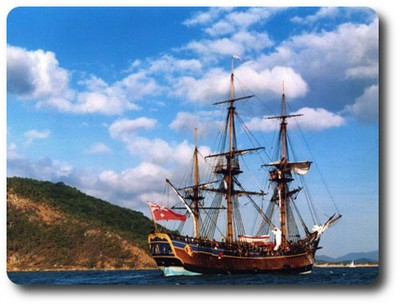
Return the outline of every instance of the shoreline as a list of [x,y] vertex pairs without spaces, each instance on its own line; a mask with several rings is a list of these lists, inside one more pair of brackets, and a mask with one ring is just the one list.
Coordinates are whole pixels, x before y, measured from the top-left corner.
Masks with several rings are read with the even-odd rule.
[[[315,262],[314,267],[323,268],[352,268],[349,263],[316,263]],[[371,267],[379,267],[379,263],[360,263],[355,265],[356,268]]]

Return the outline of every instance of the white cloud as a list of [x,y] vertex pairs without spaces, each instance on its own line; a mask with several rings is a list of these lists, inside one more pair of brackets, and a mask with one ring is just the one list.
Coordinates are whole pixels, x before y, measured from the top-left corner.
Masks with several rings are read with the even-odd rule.
[[[235,76],[239,79],[241,84],[245,84],[246,90],[251,89],[251,94],[255,94],[261,99],[270,99],[271,93],[275,95],[282,93],[282,81],[285,81],[286,94],[289,98],[304,97],[308,90],[308,86],[300,74],[289,67],[277,66],[269,69],[257,61],[249,61],[236,68],[235,72]],[[229,92],[230,84],[230,74],[220,69],[212,69],[200,78],[186,76],[179,79],[176,84],[173,93],[177,96],[196,103],[208,104],[226,98]]]
[[192,76],[183,76],[179,78],[174,86],[172,94],[176,96],[184,99],[188,101],[198,102],[204,104],[209,104],[210,102],[214,102],[222,96],[225,96],[229,91],[229,74],[223,70],[219,68],[212,68],[201,77],[199,79]]
[[40,50],[32,51],[8,45],[7,52],[7,91],[22,100],[34,100],[37,108],[50,108],[62,112],[83,114],[88,113],[98,113],[108,115],[122,115],[125,111],[139,109],[137,102],[142,100],[146,96],[156,96],[161,93],[160,88],[155,79],[148,76],[146,72],[142,71],[130,74],[124,78],[112,84],[108,84],[103,80],[95,76],[79,81],[78,84],[86,87],[81,91],[73,90],[70,83],[70,71],[60,67],[54,52]]
[[126,194],[139,194],[142,192],[159,191],[164,179],[168,174],[165,169],[158,165],[147,162],[144,162],[134,168],[127,169],[119,173],[110,170],[104,171],[99,174],[99,180],[104,183],[115,192],[120,192]]
[[336,7],[321,7],[315,14],[306,16],[307,17],[302,17],[296,16],[291,19],[292,22],[300,23],[305,24],[313,23],[321,19],[326,18],[334,18],[338,15],[339,11],[340,10]]
[[[175,145],[171,145],[159,139],[152,140],[141,138],[137,145],[141,151],[134,153],[141,155],[140,163],[136,167],[123,170],[119,172],[112,170],[105,170],[98,173],[90,174],[89,179],[87,178],[76,180],[83,190],[93,195],[98,196],[109,201],[132,208],[138,208],[148,201],[158,201],[165,200],[165,179],[169,177],[176,185],[183,178],[183,174],[186,173],[193,155],[193,146],[184,141]],[[209,148],[200,146],[199,150],[203,156],[210,154]],[[207,170],[204,166],[204,161],[200,160],[202,165],[200,177],[204,177]]]
[[148,130],[153,128],[156,124],[156,120],[144,117],[143,117],[132,120],[121,119],[114,122],[109,128],[109,132],[112,138],[122,141],[125,145],[131,156],[138,157],[140,161],[144,161],[159,165],[185,164],[190,158],[193,147],[186,142],[185,140],[179,143],[171,143],[159,138],[147,138],[140,135],[139,131],[143,129]]
[[69,88],[69,72],[60,67],[55,55],[53,52],[45,51],[41,50],[31,51],[18,47],[8,46],[7,51],[7,91],[16,95],[23,99],[32,100],[48,100],[57,97],[62,97],[68,99],[72,97],[72,92]]
[[249,31],[238,31],[231,36],[212,39],[205,39],[189,42],[184,49],[193,51],[203,58],[211,58],[223,56],[232,56],[234,53],[244,57],[254,52],[259,52],[268,47],[272,46],[272,42],[266,33],[261,33]]
[[170,74],[176,72],[181,74],[186,73],[196,72],[197,73],[201,72],[202,64],[200,60],[196,59],[178,59],[171,55],[162,55],[161,57],[153,60],[149,60],[147,64],[150,66],[146,68],[146,72],[150,74],[168,73]]
[[305,96],[308,90],[308,86],[300,74],[290,67],[280,66],[276,66],[271,69],[268,69],[258,62],[249,62],[248,66],[245,64],[237,69],[237,74],[244,83],[248,86],[256,93],[261,93],[260,98],[265,99],[266,93],[270,92],[281,95],[282,91],[282,83],[284,80],[285,88],[285,93],[287,97],[296,98]]
[[234,33],[249,28],[256,24],[265,22],[270,16],[283,9],[279,8],[257,7],[251,7],[249,8],[240,9],[224,8],[212,8],[207,11],[195,14],[192,18],[185,21],[184,24],[188,26],[200,26],[204,27],[204,32],[212,36],[219,36]]
[[159,138],[153,139],[144,138],[144,137],[135,136],[125,140],[126,146],[131,155],[131,156],[135,156],[140,158],[140,160],[150,161],[150,162],[161,165],[165,165],[174,160],[174,148],[167,142]]
[[88,80],[81,81],[81,84],[85,84],[89,90],[80,92],[77,95],[77,99],[76,103],[70,103],[70,111],[77,113],[99,113],[109,115],[121,115],[128,110],[137,110],[140,108],[136,103],[141,100],[146,96],[155,95],[158,86],[155,80],[142,71],[136,73],[132,73],[121,80],[110,85],[97,77],[93,77]]
[[96,142],[98,143],[93,144],[90,148],[84,151],[85,154],[93,155],[98,154],[108,154],[112,152],[112,150],[105,144],[101,142]]
[[377,78],[378,68],[378,20],[374,19],[370,24],[357,24],[347,23],[339,25],[337,29],[333,31],[323,31],[319,33],[306,33],[292,37],[276,48],[276,52],[270,55],[265,56],[263,60],[271,66],[286,64],[301,72],[304,76],[323,79],[332,79],[339,80],[344,78],[353,79]]
[[35,129],[31,130],[30,130],[24,133],[25,138],[27,139],[26,142],[27,145],[31,145],[35,140],[41,139],[45,139],[49,137],[51,132],[50,130],[39,131]]
[[[293,99],[307,97],[311,85],[307,81],[316,79],[349,82],[376,79],[378,70],[378,19],[368,24],[342,24],[334,30],[300,34],[289,38],[275,47],[266,27],[261,31],[259,26],[276,12],[268,8],[255,8],[236,10],[229,8],[213,8],[196,14],[184,22],[187,26],[200,27],[204,34],[202,39],[192,41],[183,47],[161,55],[145,59],[135,59],[124,77],[110,83],[94,75],[80,81],[81,90],[73,90],[69,71],[61,67],[54,53],[40,50],[30,51],[21,48],[9,46],[7,55],[8,91],[21,99],[34,100],[38,108],[54,108],[59,111],[77,114],[95,113],[109,115],[125,115],[126,111],[142,109],[145,98],[168,97],[162,102],[170,104],[170,98],[179,98],[186,103],[209,104],[226,98],[229,94],[229,71],[222,68],[215,68],[218,59],[225,58],[221,67],[229,68],[230,55],[237,54],[250,60],[236,64],[237,90],[239,96],[242,83],[264,102],[280,96],[284,80],[286,97]],[[75,169],[70,163],[49,159],[31,160],[18,153],[16,145],[12,143],[8,148],[8,174],[51,180],[65,179],[80,189],[118,204],[132,205],[141,203],[149,199],[161,199],[165,178],[177,178],[185,171],[193,153],[193,146],[187,141],[169,142],[158,137],[146,138],[143,133],[156,128],[157,120],[144,116],[139,118],[116,120],[107,128],[111,137],[123,143],[138,166],[120,171],[109,169],[101,172]],[[190,104],[188,108],[178,113],[169,126],[173,131],[187,133],[191,136],[195,127],[199,128],[199,140],[217,130],[219,123],[214,117],[190,110],[194,104]],[[304,129],[320,130],[345,125],[345,119],[338,113],[333,113],[322,107],[298,109],[304,116],[296,119]],[[351,114],[365,121],[377,116],[377,86],[371,86],[350,105],[346,107],[344,113]],[[269,131],[276,127],[276,121],[253,117],[246,124],[250,130]],[[95,143],[83,153],[97,154],[110,152],[110,148],[103,143]],[[307,17],[311,23],[319,18],[334,17],[335,9],[321,9],[317,14]],[[47,138],[45,131],[32,130],[26,137],[28,142]],[[212,151],[209,147],[201,147],[203,157]],[[209,122],[203,118],[211,118]]]
[[300,125],[302,129],[310,130],[314,130],[318,131],[334,127],[339,127],[345,124],[345,119],[341,116],[328,111],[322,108],[314,108],[304,107],[295,112],[294,114],[301,114],[304,116],[296,117],[296,122]]
[[354,116],[361,122],[365,123],[376,122],[379,116],[379,100],[378,93],[379,95],[379,90],[377,85],[372,85],[364,90],[363,94],[355,100],[355,103],[351,105],[346,105],[343,112],[350,114]]
[[215,118],[215,114],[210,112],[179,112],[169,126],[172,130],[188,135],[193,135],[195,129],[197,129],[199,139],[206,138],[214,135],[219,129],[222,123],[217,119]]
[[255,131],[268,132],[276,130],[278,127],[277,121],[275,120],[271,120],[263,118],[256,117],[252,117],[246,124],[247,128],[251,131]]
[[[307,130],[319,131],[335,127],[339,127],[345,124],[345,119],[341,116],[328,111],[322,108],[314,108],[304,107],[291,114],[302,114],[302,116],[296,117],[294,119],[296,122],[302,129]],[[268,119],[264,118],[254,117],[245,124],[250,130],[255,131],[269,132],[279,129],[279,122],[276,120]]]
[[223,13],[231,11],[234,8],[224,7],[211,7],[209,10],[205,11],[196,12],[192,17],[184,21],[183,24],[187,26],[197,26],[206,25],[212,22],[220,17]]
[[237,54],[244,57],[251,56],[273,45],[273,43],[269,37],[268,33],[255,30],[254,27],[267,21],[269,17],[282,9],[278,8],[255,7],[247,8],[223,10],[217,10],[212,7],[209,11],[197,13],[192,19],[187,20],[184,24],[191,26],[201,26],[204,32],[205,38],[189,42],[183,49],[193,51],[201,57],[209,60],[213,60],[222,56]]
[[140,129],[144,129],[148,130],[153,128],[157,124],[157,120],[145,117],[140,117],[140,118],[129,120],[131,119],[120,119],[112,123],[109,128],[109,132],[112,138],[119,139],[125,141],[127,140]]

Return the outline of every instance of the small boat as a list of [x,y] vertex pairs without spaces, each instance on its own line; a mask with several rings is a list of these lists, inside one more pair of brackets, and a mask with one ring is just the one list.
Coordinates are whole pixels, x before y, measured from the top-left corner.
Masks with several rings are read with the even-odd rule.
[[[234,56],[230,78],[230,99],[213,104],[227,107],[223,130],[218,151],[204,158],[205,166],[211,169],[208,180],[202,182],[200,178],[199,153],[196,133],[190,181],[187,185],[178,187],[166,178],[166,184],[174,193],[180,205],[157,204],[152,201],[148,203],[154,222],[154,232],[149,234],[148,239],[151,255],[165,275],[231,274],[248,273],[305,273],[312,269],[322,233],[342,216],[338,213],[334,213],[324,222],[307,225],[296,203],[297,195],[304,190],[307,194],[305,198],[312,199],[308,194],[308,188],[300,187],[292,188],[292,183],[296,178],[308,174],[312,161],[294,161],[290,159],[289,142],[287,137],[289,120],[302,115],[286,113],[285,93],[283,89],[280,115],[265,117],[266,120],[277,120],[279,128],[278,144],[275,158],[250,170],[260,175],[269,191],[259,190],[255,191],[246,189],[239,178],[247,167],[242,167],[242,157],[266,150],[262,145],[241,149],[236,126],[241,125],[246,132],[244,121],[239,116],[238,104],[250,100],[254,95],[235,97]],[[181,227],[176,230],[168,230],[156,222],[165,220],[176,220],[182,224],[191,223],[191,234],[181,233]],[[254,209],[256,216],[255,221],[250,221],[246,214],[246,209]],[[254,140],[255,145],[260,142]]]

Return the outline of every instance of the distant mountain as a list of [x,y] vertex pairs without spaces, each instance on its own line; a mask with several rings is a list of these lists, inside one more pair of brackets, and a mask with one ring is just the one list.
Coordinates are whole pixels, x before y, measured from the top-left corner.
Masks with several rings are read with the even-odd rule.
[[147,239],[148,234],[153,228],[153,222],[139,212],[117,206],[102,200],[87,195],[74,188],[68,186],[63,183],[46,182],[29,179],[12,177],[7,179],[7,271],[21,270],[76,269],[133,269],[156,268],[156,264],[148,252]]
[[372,262],[374,263],[379,262],[379,252],[377,251],[373,251],[369,252],[353,252],[337,258],[333,258],[325,255],[317,255],[316,257],[316,261],[321,262],[339,263],[340,262],[350,262],[354,260],[355,262],[362,263]]

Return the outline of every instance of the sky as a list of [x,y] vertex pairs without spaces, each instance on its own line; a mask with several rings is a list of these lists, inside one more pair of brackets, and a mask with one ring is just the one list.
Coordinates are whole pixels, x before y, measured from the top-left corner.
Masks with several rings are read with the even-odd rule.
[[249,130],[264,141],[263,146],[269,148],[273,140],[273,125],[263,117],[278,114],[283,83],[289,112],[304,114],[296,119],[317,170],[321,172],[337,207],[344,218],[323,236],[319,253],[336,257],[352,252],[377,251],[379,242],[379,108],[378,93],[379,23],[377,15],[372,9],[359,7],[135,7],[126,8],[63,7],[19,7],[12,10],[7,16],[7,176],[18,176],[64,183],[117,205],[141,211],[149,217],[146,201],[162,201],[166,177],[177,178],[184,171],[193,151],[193,129],[198,127],[200,149],[204,156],[212,152],[215,134],[221,120],[223,108],[217,108],[211,104],[229,97],[229,79],[232,55],[238,55],[242,60],[235,61],[236,91],[238,95],[256,94],[255,103],[238,107]]

